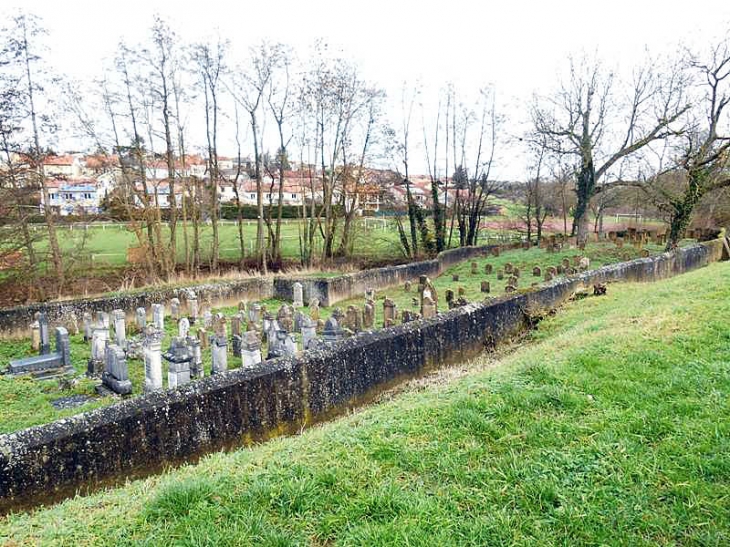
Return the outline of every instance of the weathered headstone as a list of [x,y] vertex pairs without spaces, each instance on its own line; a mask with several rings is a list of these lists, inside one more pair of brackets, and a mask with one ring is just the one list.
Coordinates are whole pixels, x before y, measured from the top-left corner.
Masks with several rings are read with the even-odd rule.
[[327,319],[324,325],[323,334],[323,340],[325,343],[330,344],[341,341],[344,337],[344,332],[335,317],[331,317]]
[[204,378],[204,370],[202,358],[202,344],[201,340],[189,336],[186,339],[189,349],[189,351],[192,355],[192,360],[190,366],[190,372],[191,378]]
[[191,365],[193,360],[193,356],[185,338],[173,337],[169,350],[163,354],[164,359],[168,362],[168,388],[174,388],[189,383],[191,378]]
[[476,275],[478,272],[478,266],[477,262],[472,261],[471,264],[471,273],[472,275]]
[[554,276],[550,271],[547,271],[544,275],[544,281],[548,282],[553,280]]
[[542,276],[542,272],[540,267],[535,266],[532,271],[534,277],[540,277]]
[[404,285],[404,291],[406,292],[410,292],[411,290],[412,285],[411,281],[406,281]]
[[490,275],[492,274],[493,270],[493,265],[488,263],[484,265],[486,266],[485,267],[484,270],[485,274]]
[[300,326],[302,337],[302,349],[305,350],[309,349],[309,344],[311,340],[316,338],[316,332],[317,322],[313,319],[306,315],[302,317]]
[[243,368],[251,367],[261,362],[262,358],[261,353],[261,343],[260,339],[255,331],[248,331],[244,333],[241,353],[242,365]]
[[461,297],[465,295],[465,287],[461,286],[460,285],[457,289],[457,293],[459,297]]
[[394,301],[386,297],[383,302],[383,324],[384,328],[389,327],[395,324],[397,312],[397,307]]
[[203,327],[207,329],[208,329],[212,328],[213,318],[213,314],[211,310],[206,308],[202,315],[203,321]]
[[437,313],[436,305],[433,299],[429,296],[424,296],[421,307],[422,312],[421,314],[423,318],[429,318],[434,317]]
[[160,331],[164,331],[164,304],[152,304],[153,324],[156,329]]
[[516,288],[518,285],[518,278],[514,276],[510,276],[508,279],[507,283],[512,286]]
[[188,337],[190,328],[190,324],[188,318],[184,317],[178,320],[178,335],[180,338],[184,338]]
[[189,320],[191,325],[195,325],[198,319],[199,313],[199,305],[198,301],[197,296],[194,291],[190,290],[187,293],[187,300],[188,312]]
[[561,264],[564,270],[570,267],[570,260],[567,258],[563,258],[561,262]]
[[101,322],[106,329],[109,330],[111,326],[111,324],[110,315],[106,312],[101,311],[97,312],[97,321]]
[[363,310],[363,329],[372,329],[375,324],[375,302],[372,300],[366,300]]
[[453,274],[452,277],[452,281],[454,282],[458,282],[460,278],[459,275],[460,274]]
[[497,279],[497,280],[501,280],[504,278],[504,274],[502,270],[500,270],[502,269],[498,270],[496,275]]
[[271,331],[269,335],[268,356],[269,359],[295,355],[296,351],[296,344],[293,338],[287,331],[279,329]]
[[40,352],[40,344],[41,340],[40,333],[40,324],[38,320],[39,312],[36,312],[34,321],[30,324],[31,334],[31,347],[34,352]]
[[219,313],[214,320],[215,334],[211,338],[212,368],[212,374],[222,373],[227,370],[227,330],[226,319]]
[[146,314],[146,309],[143,307],[137,307],[135,315],[137,328],[140,332],[144,331],[147,325]]
[[70,344],[68,332],[64,327],[56,327],[55,332],[56,352],[10,361],[8,371],[9,374],[25,374],[27,373],[48,375],[53,372],[62,373],[69,372],[73,370],[71,362],[70,349]]
[[504,265],[504,273],[509,274],[513,273],[512,272],[514,267],[512,263],[508,262]]
[[293,311],[291,307],[285,304],[279,308],[277,315],[277,320],[282,329],[284,329],[287,333],[292,332],[294,328],[293,317]]
[[[88,312],[84,312],[82,318],[83,324],[84,338],[84,342],[90,342],[92,335],[92,315]],[[40,344],[40,334],[38,341]]]
[[170,314],[172,320],[177,321],[180,319],[180,300],[175,297],[170,300]]
[[346,311],[345,318],[345,324],[348,329],[353,332],[360,332],[362,329],[362,318],[358,309],[354,305],[349,305]]
[[120,309],[115,309],[112,313],[114,325],[115,343],[118,346],[123,349],[126,348],[126,315],[124,311]]
[[39,347],[39,351],[41,355],[45,355],[50,353],[50,328],[47,317],[45,313],[40,313],[38,316],[39,330],[40,340]]
[[234,356],[239,357],[241,356],[242,339],[241,332],[241,327],[242,319],[241,315],[237,314],[231,317],[231,332],[232,352]]
[[445,293],[445,299],[449,310],[453,309],[455,304],[455,298],[454,291],[451,289],[447,289]]
[[417,320],[421,318],[421,316],[419,313],[410,311],[411,310],[403,310],[401,314],[402,323],[406,323],[411,322]]
[[587,257],[583,257],[579,259],[578,264],[579,269],[584,271],[590,268],[590,259]]
[[92,327],[91,354],[87,364],[87,376],[94,377],[100,376],[103,370],[106,347],[109,337],[109,331],[101,321],[97,321]]
[[481,284],[480,289],[482,293],[490,293],[490,282],[488,281],[482,281]]
[[514,267],[512,271],[512,276],[518,278],[521,276],[521,272],[519,268],[515,267]]
[[374,300],[376,299],[375,290],[374,288],[367,288],[365,292],[365,298]]
[[299,282],[295,282],[293,285],[293,308],[304,307],[303,296],[303,285]]
[[163,386],[162,379],[162,359],[161,350],[162,332],[156,329],[152,326],[147,326],[144,334],[143,351],[145,367],[145,393],[161,390]]
[[208,334],[207,330],[201,327],[197,331],[197,337],[202,349],[207,349],[209,345],[209,341]]
[[513,286],[508,284],[507,286],[506,284],[505,291],[507,293],[511,293],[516,291],[516,287]]
[[318,298],[314,297],[309,300],[309,307],[310,317],[317,322],[320,318],[320,303]]
[[249,304],[248,309],[248,317],[251,322],[255,324],[259,324],[261,322],[262,316],[261,304],[255,302]]
[[105,356],[104,370],[102,374],[102,384],[107,388],[120,395],[127,395],[132,393],[132,384],[128,375],[128,366],[125,353],[122,347],[116,344],[106,345]]

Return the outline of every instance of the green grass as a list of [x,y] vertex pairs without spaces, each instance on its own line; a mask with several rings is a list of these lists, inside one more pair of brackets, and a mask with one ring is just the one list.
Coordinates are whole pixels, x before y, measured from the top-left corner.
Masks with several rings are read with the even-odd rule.
[[448,373],[434,379],[423,389],[409,389],[388,401],[291,438],[281,438],[260,446],[207,456],[198,463],[27,514],[15,514],[0,520],[0,537],[16,545],[564,545],[727,545],[730,541],[730,322],[730,267],[716,263],[708,268],[654,284],[610,285],[608,296],[578,300],[541,323],[529,342],[496,363],[486,356],[461,367],[472,372],[448,382]]

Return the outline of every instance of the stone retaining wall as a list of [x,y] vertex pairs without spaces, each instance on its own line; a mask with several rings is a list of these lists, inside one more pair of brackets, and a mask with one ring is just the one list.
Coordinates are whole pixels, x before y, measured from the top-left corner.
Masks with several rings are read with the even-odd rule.
[[143,476],[179,462],[192,461],[201,454],[291,432],[330,417],[367,400],[387,386],[446,363],[462,361],[496,345],[527,327],[531,309],[547,310],[559,306],[579,288],[597,282],[624,280],[652,281],[695,269],[721,258],[722,243],[715,241],[656,256],[609,266],[568,278],[558,279],[534,291],[502,298],[486,304],[471,304],[431,318],[373,332],[363,333],[328,349],[306,352],[299,357],[266,361],[251,369],[230,371],[171,390],[131,399],[114,405],[0,437],[0,512],[50,501],[135,476]]

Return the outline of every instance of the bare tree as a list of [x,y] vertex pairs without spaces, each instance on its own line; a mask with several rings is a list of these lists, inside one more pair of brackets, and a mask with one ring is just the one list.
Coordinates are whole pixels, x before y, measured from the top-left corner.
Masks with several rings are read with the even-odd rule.
[[590,201],[601,189],[599,182],[615,164],[655,141],[666,138],[674,133],[672,126],[689,108],[684,95],[684,81],[675,73],[659,74],[651,64],[635,70],[627,99],[622,98],[625,89],[612,72],[606,71],[600,63],[584,60],[578,63],[571,59],[569,79],[550,97],[536,97],[532,112],[535,131],[544,137],[550,150],[560,155],[569,155],[575,160],[576,168],[575,188],[577,203],[574,213],[573,233],[582,244],[586,241],[588,232],[588,210]]

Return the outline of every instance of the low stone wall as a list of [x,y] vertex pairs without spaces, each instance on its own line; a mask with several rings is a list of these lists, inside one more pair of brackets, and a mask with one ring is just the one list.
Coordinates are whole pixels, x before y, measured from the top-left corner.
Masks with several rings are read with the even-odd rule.
[[649,258],[613,265],[568,278],[558,279],[534,291],[502,298],[486,304],[471,304],[431,318],[373,332],[362,333],[331,348],[307,352],[296,358],[268,360],[248,370],[235,370],[188,384],[180,388],[144,396],[48,424],[0,436],[0,513],[49,501],[131,477],[146,475],[183,461],[191,461],[204,453],[292,432],[364,402],[387,386],[442,364],[464,360],[498,344],[526,327],[530,309],[555,309],[579,288],[597,282],[623,280],[652,281],[694,269],[721,258],[722,243],[710,242]]
[[241,300],[258,300],[272,298],[292,301],[293,285],[297,281],[303,284],[304,303],[308,303],[311,298],[318,297],[322,306],[329,306],[343,300],[363,295],[367,288],[380,289],[415,279],[422,275],[436,276],[444,270],[461,261],[490,252],[493,246],[459,248],[440,253],[436,259],[395,266],[372,269],[330,278],[304,277],[262,277],[205,284],[182,288],[152,290],[136,293],[33,304],[0,310],[0,335],[7,337],[28,335],[29,326],[35,313],[41,311],[46,313],[51,327],[62,326],[66,318],[74,314],[79,322],[84,312],[110,311],[123,308],[131,321],[138,306],[150,309],[152,304],[166,302],[175,296],[184,302],[187,289],[195,290],[200,302],[207,299],[215,306],[231,305]]

